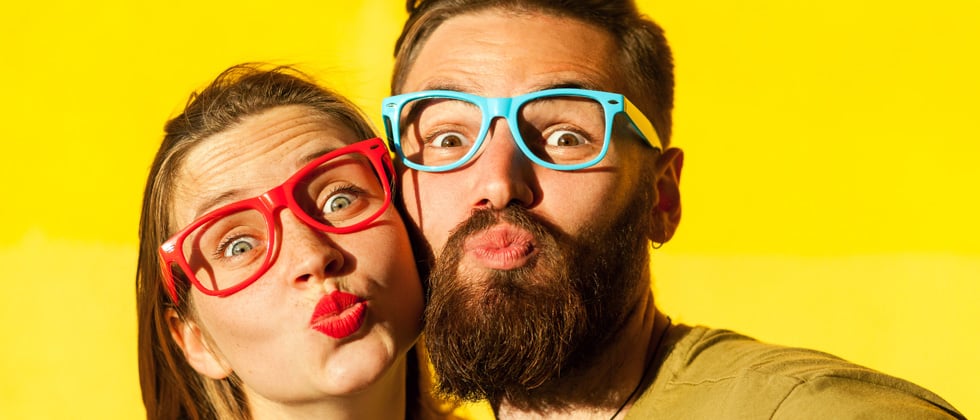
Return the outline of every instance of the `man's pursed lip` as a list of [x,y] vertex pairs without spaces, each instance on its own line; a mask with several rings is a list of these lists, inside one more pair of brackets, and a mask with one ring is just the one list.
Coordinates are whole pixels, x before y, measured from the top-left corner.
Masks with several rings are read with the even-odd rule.
[[506,223],[501,223],[471,236],[464,243],[464,252],[465,258],[474,260],[480,265],[488,269],[507,270],[519,268],[526,265],[537,253],[536,241],[533,235],[527,231]]

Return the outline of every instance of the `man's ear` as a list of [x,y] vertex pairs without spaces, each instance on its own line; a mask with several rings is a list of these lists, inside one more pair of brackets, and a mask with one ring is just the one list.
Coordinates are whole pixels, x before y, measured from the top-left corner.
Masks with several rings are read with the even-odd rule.
[[679,184],[684,158],[682,150],[677,148],[668,148],[659,157],[657,161],[655,182],[656,188],[656,202],[653,209],[654,215],[654,221],[653,232],[650,232],[650,240],[659,243],[665,243],[671,239],[679,224],[681,217],[681,205]]
[[204,376],[218,380],[226,378],[232,373],[232,369],[220,354],[214,350],[209,338],[194,321],[184,319],[178,315],[174,309],[167,309],[166,316],[172,338],[182,350],[185,358],[190,366]]

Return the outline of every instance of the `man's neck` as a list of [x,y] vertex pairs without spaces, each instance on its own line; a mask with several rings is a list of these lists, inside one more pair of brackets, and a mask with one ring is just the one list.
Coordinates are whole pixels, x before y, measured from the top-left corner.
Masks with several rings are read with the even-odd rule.
[[599,359],[595,360],[585,368],[544,385],[533,392],[540,396],[541,405],[529,406],[511,403],[505,400],[493,405],[499,419],[536,419],[559,418],[594,419],[606,420],[613,417],[622,418],[633,397],[642,393],[642,389],[638,389],[645,373],[657,366],[649,366],[659,341],[669,321],[655,307],[652,293],[647,289],[646,293],[639,299],[622,327],[613,337]]

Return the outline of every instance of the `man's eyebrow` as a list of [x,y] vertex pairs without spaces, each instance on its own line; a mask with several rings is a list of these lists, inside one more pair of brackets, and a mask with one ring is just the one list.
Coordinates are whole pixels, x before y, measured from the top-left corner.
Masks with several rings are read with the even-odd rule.
[[579,82],[560,82],[558,83],[548,84],[541,87],[539,90],[558,89],[581,89],[598,90],[594,87],[587,83]]
[[432,82],[425,84],[423,90],[444,90],[468,93],[472,92],[476,90],[473,86],[465,86],[454,81],[444,80],[437,80]]
[[[593,83],[582,81],[558,81],[537,85],[532,88],[531,92],[553,89],[571,88],[576,89],[600,90]],[[426,85],[424,90],[445,90],[468,93],[478,90],[472,86],[460,84],[454,81],[436,81]]]

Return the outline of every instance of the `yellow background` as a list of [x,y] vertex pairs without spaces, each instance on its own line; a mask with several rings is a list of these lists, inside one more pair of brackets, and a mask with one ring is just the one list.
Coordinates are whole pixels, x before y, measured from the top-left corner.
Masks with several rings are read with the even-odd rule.
[[[660,303],[676,321],[735,329],[767,341],[818,348],[910,380],[941,394],[968,415],[980,415],[976,378],[980,372],[980,227],[977,195],[980,81],[980,7],[973,1],[936,0],[931,2],[827,0],[816,2],[750,0],[735,2],[644,1],[642,7],[665,27],[675,51],[678,81],[675,142],[688,152],[683,180],[684,220],[675,240],[654,255],[655,289]],[[330,2],[244,1],[205,4],[178,0],[145,5],[127,1],[65,2],[12,2],[0,7],[0,138],[0,178],[2,182],[0,261],[5,277],[0,295],[0,418],[137,418],[143,415],[137,380],[134,286],[138,217],[143,184],[165,120],[179,111],[188,94],[234,62],[262,60],[302,65],[375,115],[388,86],[392,45],[404,16],[399,1]]]

